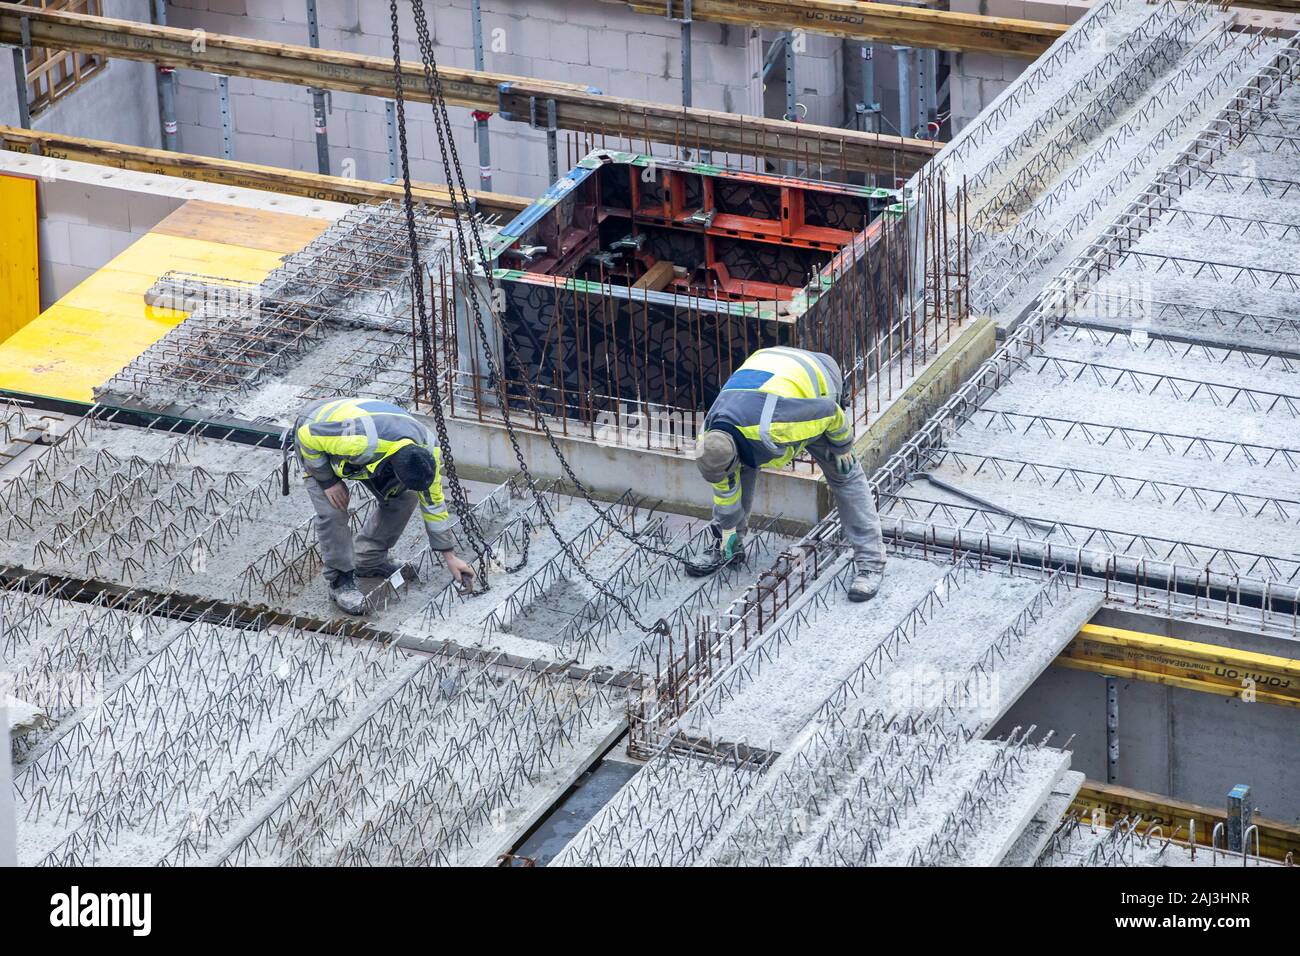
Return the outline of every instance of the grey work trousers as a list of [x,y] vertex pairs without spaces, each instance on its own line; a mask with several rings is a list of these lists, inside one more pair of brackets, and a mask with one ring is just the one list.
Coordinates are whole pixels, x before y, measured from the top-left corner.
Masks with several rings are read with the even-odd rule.
[[[823,436],[808,444],[805,449],[817,462],[826,478],[833,496],[845,537],[853,548],[856,564],[860,567],[883,571],[886,561],[880,521],[870,487],[860,462],[856,462],[848,475],[841,475],[836,471],[834,460],[836,451]],[[740,478],[743,515],[737,530],[743,535],[747,528],[752,509],[758,469],[742,465]]]
[[[306,487],[316,514],[315,523],[324,576],[332,585],[341,574],[373,567],[387,561],[389,551],[399,540],[418,502],[417,495],[409,490],[391,499],[375,499],[374,506],[354,542],[347,511],[338,509],[329,503],[321,486],[314,478],[307,477]],[[351,491],[354,495],[362,485],[353,481]]]

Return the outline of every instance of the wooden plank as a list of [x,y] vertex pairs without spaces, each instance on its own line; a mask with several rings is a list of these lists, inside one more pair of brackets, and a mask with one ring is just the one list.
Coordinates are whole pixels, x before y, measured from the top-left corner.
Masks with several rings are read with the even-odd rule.
[[[306,197],[319,200],[354,204],[389,200],[400,201],[404,195],[401,185],[329,176],[277,167],[135,146],[0,125],[0,149],[147,173]],[[501,194],[470,191],[481,211],[511,218],[529,204],[528,199]],[[438,208],[451,208],[450,193],[445,187],[423,183],[413,183],[413,198]]]
[[[693,0],[691,15],[696,20],[743,26],[759,26],[784,30],[795,30],[841,38],[965,52],[977,52],[1036,58],[1069,28],[1064,24],[996,17],[855,0]],[[666,8],[663,0],[603,0],[626,6],[640,13],[664,17]]]
[[[465,69],[440,66],[441,86],[447,104],[492,112],[511,122],[533,122],[535,107],[554,102],[557,128],[743,155],[757,155],[849,170],[911,175],[942,147],[942,143],[692,108],[667,106],[638,100],[605,96],[590,88]],[[114,19],[34,9],[0,1],[0,43],[20,43],[25,19],[33,43],[61,49],[76,49],[157,64],[391,98],[395,71],[391,59],[300,45],[273,43],[208,32],[198,50],[191,31]],[[422,62],[403,61],[398,74],[406,96],[413,101],[429,101]]]
[[[1183,843],[1188,840],[1191,820],[1195,819],[1197,846],[1207,853],[1214,825],[1227,820],[1227,809],[1214,808],[1157,794],[1089,779],[1085,781],[1070,809],[1079,814],[1082,826],[1090,824],[1095,810],[1104,812],[1104,825],[1109,827],[1124,816],[1135,817],[1140,815],[1145,822],[1140,829],[1144,833],[1148,824],[1161,824],[1164,828],[1164,837],[1169,837],[1176,830],[1180,831],[1176,839]],[[1268,859],[1283,860],[1290,854],[1300,858],[1300,826],[1256,816],[1251,821],[1259,826],[1261,855]]]
[[675,272],[673,263],[667,260],[659,260],[633,284],[632,289],[646,289],[654,291],[661,291],[672,282]]
[[40,313],[39,279],[39,246],[35,179],[0,174],[0,206],[4,220],[0,227],[0,343],[34,319]]
[[1295,14],[1300,12],[1300,0],[1229,0],[1227,5],[1233,8],[1263,10]]
[[151,229],[152,233],[237,245],[246,248],[283,253],[299,251],[322,233],[329,223],[321,219],[190,199]]

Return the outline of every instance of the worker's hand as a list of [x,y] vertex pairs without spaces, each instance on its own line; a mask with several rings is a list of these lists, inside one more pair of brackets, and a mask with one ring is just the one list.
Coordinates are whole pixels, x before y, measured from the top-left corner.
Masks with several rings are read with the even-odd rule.
[[737,530],[733,529],[721,531],[720,550],[721,554],[724,560],[728,560],[743,549],[743,542]]
[[462,589],[471,586],[475,575],[473,568],[465,561],[451,551],[443,552],[445,563],[455,582]]
[[339,482],[324,489],[324,494],[328,502],[334,507],[339,510],[346,511],[349,503],[349,492],[345,482],[339,480]]
[[851,448],[842,453],[835,455],[834,460],[835,469],[838,474],[842,476],[846,476],[850,474],[857,462],[856,456]]

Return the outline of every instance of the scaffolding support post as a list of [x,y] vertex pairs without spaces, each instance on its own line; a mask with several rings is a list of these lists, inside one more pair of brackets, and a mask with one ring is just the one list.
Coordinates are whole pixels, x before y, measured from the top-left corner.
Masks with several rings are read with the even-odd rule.
[[[312,88],[314,126],[318,165],[318,172],[325,176],[330,174],[329,144],[328,140],[326,91],[319,88]],[[316,0],[306,0],[307,21],[310,47],[319,48],[320,44]]]
[[913,52],[912,48],[901,46],[893,46],[897,57],[899,122],[898,120],[898,134],[905,137],[913,136],[916,128],[915,113],[913,108],[912,85],[912,62]]
[[[796,71],[795,42],[795,31],[789,31],[785,36],[784,62],[785,66],[785,98],[786,104],[785,119],[796,124],[799,119],[798,113]],[[797,175],[797,165],[795,159],[789,159],[786,164],[786,174],[792,176]]]
[[798,122],[797,101],[796,66],[794,32],[792,31],[786,34],[784,55],[785,71],[785,96],[786,102],[785,119],[794,122]]
[[222,122],[223,144],[223,158],[228,159],[233,159],[233,128],[229,90],[229,77],[217,73],[219,101]]
[[548,158],[549,181],[551,185],[557,182],[559,178],[556,105],[554,99],[549,99],[544,100],[545,120],[539,120],[539,104],[537,96],[529,96],[529,124],[532,128],[546,131]]
[[857,104],[856,111],[860,118],[860,126],[864,132],[879,132],[878,114],[880,109],[875,90],[875,66],[872,44],[863,42],[860,47],[860,54],[862,93],[862,101]]
[[26,60],[24,52],[20,47],[13,47],[12,52],[13,69],[16,87],[16,95],[19,117],[19,125],[25,129],[31,129],[31,122],[26,77]]
[[26,64],[26,51],[30,49],[30,27],[28,19],[25,17],[21,19],[22,45],[13,47],[12,52],[13,69],[16,88],[16,99],[19,115],[19,123],[22,129],[31,129],[30,101],[29,103]]
[[[682,90],[682,105],[686,107],[692,106],[692,87],[693,83],[692,58],[693,0],[666,0],[666,19],[679,23],[680,27]],[[680,11],[676,4],[680,3]]]
[[396,182],[400,174],[398,142],[396,120],[396,105],[394,100],[386,100],[385,105],[385,111],[387,146],[389,173],[389,181]]
[[937,121],[938,110],[937,93],[937,51],[933,49],[918,50],[918,73],[919,113],[917,123],[918,128]]
[[[172,67],[157,65],[155,69],[162,147],[171,151],[178,151],[178,128],[175,105],[175,71]],[[160,26],[167,26],[166,7],[166,0],[151,0],[151,19],[153,24]]]
[[[475,123],[475,136],[478,148],[480,189],[489,193],[492,189],[492,172],[490,138],[490,133],[488,124],[489,114],[484,111],[475,111],[473,115]],[[481,71],[485,70],[485,55],[483,38],[481,4],[480,0],[471,0],[471,12],[475,65],[475,69]]]

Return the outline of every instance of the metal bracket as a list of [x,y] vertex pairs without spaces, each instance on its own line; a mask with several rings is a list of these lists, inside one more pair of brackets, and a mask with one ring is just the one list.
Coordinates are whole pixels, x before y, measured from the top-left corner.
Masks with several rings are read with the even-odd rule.
[[30,51],[32,46],[31,39],[30,21],[28,16],[20,16],[20,44],[25,53]]
[[[665,18],[671,21],[681,23],[689,23],[693,22],[693,0],[666,0],[666,7]],[[674,7],[680,3],[681,11],[681,16],[674,16]]]
[[554,133],[557,129],[555,100],[549,98],[545,100],[546,117],[545,118],[545,126],[538,122],[538,96],[529,96],[529,126],[534,129],[542,130]]
[[512,121],[516,118],[513,113],[505,108],[505,97],[509,91],[511,85],[508,81],[498,84],[497,93],[497,113],[503,120]]

